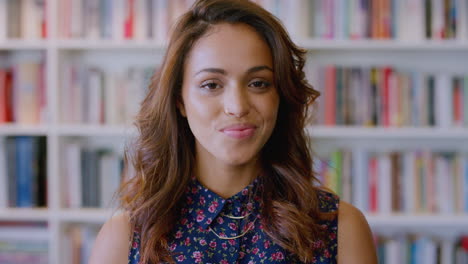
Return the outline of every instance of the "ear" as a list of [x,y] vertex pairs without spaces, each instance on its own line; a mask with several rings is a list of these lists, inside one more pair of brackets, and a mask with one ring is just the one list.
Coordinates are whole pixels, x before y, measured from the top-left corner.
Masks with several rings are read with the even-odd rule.
[[185,106],[183,102],[182,98],[181,98],[177,100],[177,105],[176,103],[177,108],[182,116],[184,117],[188,117],[186,115]]

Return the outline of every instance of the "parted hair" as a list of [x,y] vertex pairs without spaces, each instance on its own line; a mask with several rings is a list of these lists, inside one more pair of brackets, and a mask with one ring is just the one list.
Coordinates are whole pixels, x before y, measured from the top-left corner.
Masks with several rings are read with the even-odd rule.
[[134,168],[135,175],[124,182],[120,188],[119,195],[122,209],[128,213],[133,227],[141,231],[141,243],[140,254],[142,263],[174,262],[167,248],[172,229],[179,218],[184,199],[184,192],[188,185],[193,172],[195,159],[195,139],[186,120],[177,109],[177,103],[181,98],[181,91],[185,61],[195,43],[214,26],[221,23],[246,24],[255,30],[270,47],[272,55],[275,87],[278,91],[280,101],[276,125],[270,138],[262,149],[260,154],[263,171],[261,177],[266,178],[262,194],[262,223],[266,232],[272,240],[299,258],[302,262],[309,262],[321,249],[314,243],[325,238],[326,232],[319,224],[321,219],[335,217],[337,215],[320,212],[316,183],[317,179],[312,168],[312,158],[304,128],[308,119],[309,108],[320,94],[307,82],[303,71],[306,52],[293,43],[279,20],[255,3],[245,0],[198,0],[186,13],[182,15],[173,27],[163,62],[152,78],[147,95],[142,102],[135,123],[139,133],[137,138],[126,150],[125,161]]

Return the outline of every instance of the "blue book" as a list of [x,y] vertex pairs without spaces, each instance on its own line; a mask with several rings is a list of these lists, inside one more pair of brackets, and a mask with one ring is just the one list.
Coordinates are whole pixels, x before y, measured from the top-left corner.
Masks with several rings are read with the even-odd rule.
[[410,248],[410,264],[417,264],[418,262],[417,255],[419,250],[418,249],[419,240],[415,240],[417,241],[412,241]]
[[33,170],[32,166],[33,162],[33,139],[30,137],[24,136],[20,136],[16,138],[16,175],[17,179],[16,184],[17,184],[16,201],[16,207],[32,207],[33,202],[32,191],[32,178]]
[[100,22],[99,20],[100,25],[101,37],[108,39],[112,38],[112,22],[113,16],[112,12],[113,8],[112,6],[113,2],[112,0],[100,0],[99,5],[99,12],[100,12],[99,16]]
[[8,178],[8,206],[11,207],[15,207],[16,205],[16,185],[17,187],[16,180],[17,180],[16,173],[16,139],[13,137],[7,137],[6,142],[6,148],[7,158],[6,162]]

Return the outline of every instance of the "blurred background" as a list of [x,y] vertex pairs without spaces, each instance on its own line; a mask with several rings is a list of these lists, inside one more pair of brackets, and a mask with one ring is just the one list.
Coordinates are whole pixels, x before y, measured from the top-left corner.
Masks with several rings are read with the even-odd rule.
[[[257,0],[258,3],[281,19],[296,43],[308,51],[305,71],[308,81],[322,94],[311,112],[315,120],[307,129],[315,158],[314,166],[322,183],[363,211],[374,232],[380,263],[468,264],[468,0]],[[86,263],[97,232],[104,222],[118,212],[114,193],[123,178],[123,149],[137,135],[132,123],[140,102],[146,93],[149,79],[160,63],[165,50],[168,32],[174,20],[189,8],[194,0],[0,0],[0,264],[37,263]]]

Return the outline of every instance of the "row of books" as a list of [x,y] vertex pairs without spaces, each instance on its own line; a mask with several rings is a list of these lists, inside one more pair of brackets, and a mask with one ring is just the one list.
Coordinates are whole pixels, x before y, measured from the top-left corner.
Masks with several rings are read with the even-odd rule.
[[45,80],[45,73],[44,75],[45,66],[43,62],[29,61],[20,61],[13,64],[9,67],[4,67],[0,66],[0,124],[9,122],[13,122],[23,124],[37,124],[46,120],[47,104]]
[[343,200],[350,202],[365,212],[383,213],[384,214],[397,212],[408,213],[440,213],[445,214],[468,213],[468,153],[463,153],[431,151],[430,150],[381,152],[359,149],[339,149],[331,152],[327,155],[323,155],[314,164],[317,175],[322,184],[339,194]]
[[76,224],[74,225],[70,225],[65,228],[63,243],[63,248],[62,255],[63,263],[78,264],[84,264],[88,263],[92,248],[96,238],[98,232],[100,228],[98,225],[80,225]]
[[138,40],[147,39],[166,40],[171,26],[175,20],[191,6],[194,0],[106,0],[99,1],[91,0],[65,0],[59,2],[60,18],[59,29],[61,37],[68,38],[98,38],[120,40],[124,40],[133,39]]
[[316,122],[327,126],[342,125],[375,126],[394,127],[409,126],[468,127],[468,75],[459,75],[444,73],[428,73],[396,68],[391,66],[383,67],[350,67],[330,65],[314,67],[309,72],[312,77],[312,85],[322,92],[317,104]]
[[66,191],[62,193],[65,207],[70,208],[93,207],[112,208],[115,196],[114,195],[121,183],[123,167],[123,161],[121,156],[110,150],[104,149],[95,149],[90,147],[84,146],[78,142],[69,142],[64,145],[63,174],[64,175],[63,186]]
[[9,222],[0,222],[0,263],[11,264],[21,264],[30,263],[45,264],[49,263],[48,252],[48,233],[47,226],[42,223],[31,223]]
[[[320,0],[296,0],[292,1],[272,0],[253,0],[281,19],[292,35],[331,39],[361,39],[365,38],[409,40],[414,41],[426,39],[468,39],[468,3],[463,0],[413,0],[409,1],[397,0]],[[66,38],[103,38],[119,40],[124,39],[149,39],[166,40],[172,23],[193,4],[194,0],[104,0],[100,1],[88,0],[59,0],[59,35]],[[43,38],[47,36],[46,0],[0,0],[0,37],[17,38]]]
[[0,0],[0,41],[7,38],[14,39],[18,38],[29,39],[47,38],[47,27],[46,4],[47,0]]
[[47,171],[46,166],[46,142],[45,137],[16,136],[12,137],[0,138],[0,208],[9,207],[42,207],[46,206],[47,189],[46,176]]
[[463,264],[468,263],[468,237],[466,234],[458,239],[430,237],[426,235],[413,235],[407,236],[399,235],[391,237],[379,237],[377,240],[377,249],[379,261],[380,264],[439,264]]
[[366,38],[377,39],[395,39],[405,41],[420,41],[426,39],[440,40],[447,39],[468,40],[468,3],[463,0],[346,0],[306,0],[309,4],[309,11],[311,34],[314,38],[335,39],[362,39]]
[[123,72],[108,72],[97,67],[78,64],[70,64],[63,67],[60,92],[61,121],[65,123],[77,123],[100,124],[116,125],[117,124],[130,124],[138,110],[139,106],[145,95],[149,84],[149,80],[155,69],[150,68],[132,67]]

